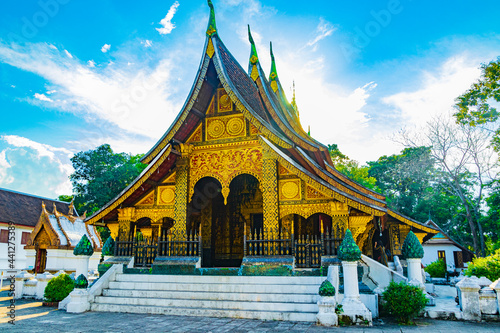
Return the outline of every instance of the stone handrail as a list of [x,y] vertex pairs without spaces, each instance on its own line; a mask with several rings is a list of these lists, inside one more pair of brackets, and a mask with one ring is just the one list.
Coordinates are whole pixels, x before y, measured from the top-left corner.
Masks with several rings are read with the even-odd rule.
[[408,281],[406,277],[399,273],[380,263],[365,255],[361,255],[361,261],[369,267],[369,272],[368,276],[372,281],[376,283],[377,288],[385,289],[391,281],[398,282],[404,281],[406,282]]

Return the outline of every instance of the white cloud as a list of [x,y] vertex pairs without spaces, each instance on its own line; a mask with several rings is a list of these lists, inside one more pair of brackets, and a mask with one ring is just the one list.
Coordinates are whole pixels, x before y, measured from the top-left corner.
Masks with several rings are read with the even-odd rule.
[[34,96],[37,99],[43,101],[49,102],[53,102],[53,100],[48,97],[44,94],[35,93]]
[[173,18],[176,13],[177,9],[179,6],[179,2],[175,1],[173,5],[172,5],[167,13],[167,15],[160,21],[160,25],[164,26],[161,28],[156,28],[157,31],[162,35],[170,34],[175,27],[175,25],[171,22]]
[[74,154],[67,149],[55,147],[45,144],[39,143],[23,137],[12,135],[2,135],[0,140],[8,144],[10,146],[0,152],[0,186],[10,185],[9,187],[20,191],[52,197],[56,197],[61,194],[70,194],[72,191],[72,187],[69,177],[74,170],[69,160]]
[[[6,45],[0,42],[0,61],[36,74],[46,79],[57,92],[52,94],[50,98],[53,102],[51,106],[60,110],[78,114],[88,121],[104,124],[108,123],[116,125],[121,129],[133,133],[156,139],[162,135],[181,107],[183,100],[173,101],[179,83],[177,77],[171,77],[171,72],[177,62],[167,58],[161,60],[152,70],[146,66],[130,66],[120,63],[97,68],[89,68],[85,62],[81,62],[77,58],[69,59],[59,52],[55,51],[46,44],[29,44],[23,47]],[[42,94],[38,94],[38,98],[44,98]],[[171,56],[178,56],[174,51]],[[153,119],[162,121],[151,121]]]
[[145,46],[143,47],[146,47],[147,48],[152,46],[153,44],[154,43],[150,40],[143,40],[145,41],[141,41],[141,44]]
[[315,51],[317,46],[317,43],[327,37],[331,35],[336,29],[331,23],[326,21],[322,18],[320,18],[320,21],[316,29],[316,36],[312,39],[307,42],[306,46],[313,47],[313,51]]
[[104,44],[101,49],[101,52],[105,53],[109,51],[111,46],[110,44]]
[[399,111],[403,122],[409,125],[422,126],[434,116],[451,110],[455,102],[455,98],[468,89],[473,82],[479,78],[480,72],[478,65],[481,61],[469,58],[464,55],[459,55],[447,59],[441,66],[434,71],[424,71],[422,75],[420,86],[417,90],[411,91],[405,91],[385,97],[382,101]]
[[94,68],[96,64],[95,61],[91,60],[90,59],[87,63],[89,67],[93,68],[93,66]]
[[73,55],[72,54],[67,51],[69,50],[64,50],[64,54],[65,52],[67,57],[68,55],[68,58],[73,59]]
[[4,150],[0,152],[0,185],[4,186],[10,184],[14,181],[14,177],[13,176],[8,174],[8,169],[12,167],[6,158],[6,150]]
[[15,85],[11,85],[10,84],[11,88],[16,88],[16,86]]

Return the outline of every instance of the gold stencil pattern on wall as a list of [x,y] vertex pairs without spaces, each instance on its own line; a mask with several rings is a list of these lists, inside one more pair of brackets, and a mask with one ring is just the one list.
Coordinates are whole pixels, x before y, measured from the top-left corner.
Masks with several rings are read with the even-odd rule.
[[152,192],[147,195],[141,200],[136,204],[138,205],[153,205],[154,203],[154,191],[150,191]]
[[201,142],[202,140],[202,124],[200,124],[196,129],[190,136],[186,141],[186,143],[195,142]]
[[175,198],[175,186],[164,186],[166,187],[161,186],[163,187],[158,187],[158,194],[159,192],[158,199],[158,204],[161,205],[168,205],[173,203]]
[[306,186],[306,199],[312,200],[317,199],[323,199],[328,198],[320,192],[313,188],[309,186]]
[[224,89],[219,89],[218,92],[218,111],[221,112],[225,112],[232,111],[233,107],[232,106],[232,102],[229,95],[226,93]]
[[283,200],[299,200],[301,199],[300,190],[300,181],[299,179],[295,179],[293,180],[287,180],[285,181],[283,180],[279,182],[280,188],[280,195],[281,195],[280,199]]
[[206,121],[206,140],[215,140],[227,138],[241,137],[246,135],[246,128],[244,119],[243,115],[234,115],[230,116],[226,116],[207,118]]

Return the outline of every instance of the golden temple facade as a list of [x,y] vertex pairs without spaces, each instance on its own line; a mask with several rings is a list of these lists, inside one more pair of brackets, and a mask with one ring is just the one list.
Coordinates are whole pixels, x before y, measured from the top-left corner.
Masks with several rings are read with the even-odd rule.
[[[348,227],[363,253],[370,256],[376,256],[374,249],[381,244],[393,255],[400,255],[402,244],[409,231],[413,230],[421,242],[439,232],[433,228],[403,216],[387,208],[385,197],[360,185],[338,172],[333,164],[327,147],[310,137],[301,126],[297,108],[288,102],[280,82],[271,46],[272,65],[270,74],[266,76],[260,64],[259,57],[249,29],[251,51],[248,71],[244,70],[227,49],[218,34],[213,7],[210,2],[211,10],[202,60],[192,89],[182,109],[168,130],[142,160],[147,166],[141,175],[119,195],[85,222],[92,224],[104,224],[109,227],[113,238],[123,240],[138,236],[155,244],[166,235],[173,241],[182,242],[196,237],[201,241],[196,255],[201,258],[201,265],[207,267],[236,267],[250,254],[268,255],[277,254],[295,255],[298,264],[302,267],[316,266],[323,255],[335,255],[336,248]],[[316,258],[304,258],[308,255],[289,247],[296,243],[319,247]],[[283,251],[258,249],[258,241],[275,240],[272,246],[285,246],[279,240],[292,240]],[[336,241],[327,245],[326,240]]]

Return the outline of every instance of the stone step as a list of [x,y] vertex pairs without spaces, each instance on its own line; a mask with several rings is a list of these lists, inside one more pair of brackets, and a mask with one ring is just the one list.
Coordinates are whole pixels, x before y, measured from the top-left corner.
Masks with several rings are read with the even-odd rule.
[[103,289],[103,296],[122,297],[133,297],[175,299],[206,300],[220,300],[235,301],[258,302],[273,302],[296,303],[315,303],[319,300],[319,296],[316,294],[294,294],[272,293],[253,293],[211,292],[174,291],[144,290],[115,289]]
[[265,284],[261,285],[257,284],[251,284],[239,283],[240,284],[209,283],[205,284],[201,283],[192,284],[194,283],[168,282],[129,282],[111,281],[109,284],[109,289],[147,290],[168,291],[210,292],[250,293],[273,293],[296,294],[317,294],[318,292],[319,285],[288,285],[284,282],[281,284]]
[[226,317],[250,319],[269,320],[297,321],[312,322],[316,320],[317,312],[294,312],[272,311],[229,310],[201,308],[193,308],[171,307],[167,308],[158,306],[145,306],[103,303],[93,303],[91,306],[91,311],[112,312],[137,313],[152,314],[160,314],[184,316],[196,316],[219,317]]
[[174,307],[179,308],[198,308],[218,310],[231,310],[254,311],[306,312],[318,312],[318,306],[314,303],[289,303],[267,302],[230,301],[228,300],[203,300],[181,299],[148,298],[142,297],[116,297],[98,296],[95,299],[95,303],[106,304],[148,306],[154,306],[168,308]]
[[273,285],[277,284],[298,285],[315,285],[319,286],[327,277],[299,277],[277,276],[207,276],[185,275],[163,275],[141,274],[116,274],[116,281],[125,282],[151,282],[174,283],[188,283],[195,284],[200,283],[204,284],[211,283],[238,284],[255,284],[264,285],[269,284]]

